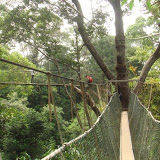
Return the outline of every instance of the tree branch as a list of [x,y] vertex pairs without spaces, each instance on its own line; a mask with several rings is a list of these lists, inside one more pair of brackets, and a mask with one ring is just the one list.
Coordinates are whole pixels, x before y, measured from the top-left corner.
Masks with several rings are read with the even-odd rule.
[[[86,97],[87,103],[91,108],[93,110],[97,117],[101,115],[99,114],[101,114],[94,101],[88,93],[86,91]],[[75,91],[82,97],[82,91],[78,88],[75,86],[73,86]]]
[[72,1],[75,5],[78,11],[78,17],[77,15],[76,20],[78,27],[78,29],[85,44],[88,49],[94,58],[97,63],[100,67],[101,69],[109,80],[114,79],[114,77],[107,67],[106,65],[93,45],[92,45],[91,41],[90,41],[88,36],[86,32],[86,30],[84,26],[83,16],[82,11],[80,4],[78,0],[72,0]]

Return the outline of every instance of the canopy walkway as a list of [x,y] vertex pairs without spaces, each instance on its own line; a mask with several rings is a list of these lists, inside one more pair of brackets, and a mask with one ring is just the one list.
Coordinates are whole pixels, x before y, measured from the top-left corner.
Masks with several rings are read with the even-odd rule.
[[139,160],[160,160],[160,122],[154,119],[149,111],[141,104],[136,95],[132,93],[130,97],[130,100],[128,112],[129,125],[131,134],[131,138],[133,151],[134,156],[132,157],[123,156],[122,149],[122,141],[120,138],[120,133],[121,117],[121,105],[118,94],[115,94],[110,101],[106,108],[96,122],[91,129],[87,131],[82,135],[71,141],[65,144],[61,147],[42,159],[43,160],[55,159],[78,160],[128,160],[132,159]]
[[[106,107],[95,123],[91,126],[91,123],[87,124],[92,127],[87,131],[83,130],[84,132],[83,134],[67,143],[64,143],[63,140],[58,119],[58,117],[56,117],[57,123],[58,128],[60,135],[62,146],[42,159],[43,160],[80,160],[145,160],[160,160],[160,122],[154,119],[151,114],[140,102],[137,96],[132,92],[130,96],[130,101],[128,111],[122,111],[121,103],[118,94],[114,94]],[[76,85],[80,85],[82,99],[84,102],[84,110],[86,113],[86,118],[89,118],[89,116],[87,117],[88,112],[86,106],[86,97],[88,96],[85,92],[84,82],[80,82],[80,81],[55,75],[48,72],[43,71],[33,68],[29,67],[6,60],[0,58],[0,61],[14,65],[31,70],[34,70],[41,73],[46,74],[48,79],[48,83],[43,84],[29,83],[4,82],[0,82],[0,84],[5,85],[25,85],[48,86],[48,101],[50,113],[50,118],[52,121],[51,112],[51,101],[52,101],[55,114],[56,115],[56,108],[52,92],[51,91],[51,86],[61,86],[61,84],[54,85],[50,81],[52,76],[67,80],[71,83],[63,86],[65,87],[67,86],[71,87],[71,92],[70,94],[67,92],[69,98],[71,102],[71,113],[73,112],[73,108],[74,102],[76,106],[76,104],[72,98],[73,90],[73,81],[78,83]],[[97,90],[98,94],[96,95],[101,102],[101,98],[98,88],[100,85],[93,84]],[[149,108],[151,101],[152,93],[152,89],[149,96]],[[108,99],[108,94],[109,86],[107,86],[107,96],[104,96],[104,98]],[[76,111],[77,120],[79,119],[77,109]],[[102,85],[103,88],[107,85]]]

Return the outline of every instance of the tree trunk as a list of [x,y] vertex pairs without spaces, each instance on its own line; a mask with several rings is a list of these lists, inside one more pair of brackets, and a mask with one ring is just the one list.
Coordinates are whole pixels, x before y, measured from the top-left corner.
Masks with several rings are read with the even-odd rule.
[[137,82],[137,84],[134,89],[134,92],[137,93],[138,93],[138,89],[141,88],[143,81],[144,83],[149,71],[156,60],[160,58],[160,42],[156,50],[153,54],[147,61],[143,67],[140,75],[139,82]]
[[[116,68],[117,72],[117,80],[124,80],[128,79],[128,74],[125,62],[125,39],[123,27],[122,12],[120,2],[120,0],[109,0],[110,3],[113,7],[115,15],[115,25],[116,33],[115,42],[117,53],[117,64]],[[122,103],[122,107],[125,109],[129,108],[128,107],[129,99],[129,89],[128,82],[119,82],[121,83],[117,83],[118,91],[120,95],[120,98]]]
[[90,41],[85,29],[84,24],[82,10],[78,0],[72,0],[72,1],[75,5],[77,9],[79,12],[77,18],[76,16],[76,20],[78,27],[78,29],[84,42],[84,43],[92,55],[99,66],[109,80],[114,79],[114,77],[107,67],[106,65],[93,45],[92,45],[91,41]]

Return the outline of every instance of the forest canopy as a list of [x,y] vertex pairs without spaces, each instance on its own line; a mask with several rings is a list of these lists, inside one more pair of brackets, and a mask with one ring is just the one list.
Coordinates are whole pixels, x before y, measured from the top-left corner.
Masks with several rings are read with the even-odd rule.
[[[160,14],[160,4],[158,0],[146,0],[142,1],[126,0],[121,1],[119,0],[86,0],[86,2],[75,0],[31,0],[19,0],[17,1],[11,0],[0,1],[0,58],[33,68],[48,72],[52,74],[76,80],[87,82],[86,75],[92,76],[94,84],[100,84],[105,85],[114,80],[124,80],[124,83],[112,83],[111,89],[119,93],[122,105],[125,110],[128,106],[129,96],[130,90],[138,94],[143,103],[148,107],[156,119],[160,120],[160,107],[159,109],[160,98],[159,94],[160,88],[159,84],[160,80]],[[30,159],[40,159],[54,149],[61,145],[56,118],[54,113],[50,113],[53,118],[50,124],[48,97],[48,90],[47,86],[31,85],[10,85],[3,83],[23,83],[48,84],[48,76],[35,71],[33,76],[31,70],[6,63],[0,61],[0,157],[6,160],[27,158]],[[92,87],[93,91],[89,90],[86,95],[83,95],[83,86],[71,89],[72,81],[55,77],[51,77],[51,84],[61,84],[61,86],[54,86],[50,89],[55,98],[55,105],[57,109],[57,114],[60,124],[64,141],[68,141],[74,138],[83,132],[79,124],[81,118],[84,129],[88,129],[87,119],[84,115],[83,100],[84,96],[88,97],[88,104],[90,113],[94,122],[97,116],[96,111],[102,112],[109,98],[104,96],[106,92],[105,87]],[[128,25],[126,32],[123,25],[130,22],[123,22],[124,17],[131,17],[137,4],[141,7],[142,15],[136,17],[135,23]],[[132,84],[125,81],[129,80],[139,80]],[[71,114],[70,106],[73,106],[74,113]],[[70,98],[72,93],[74,101]],[[112,34],[114,29],[116,34]],[[145,82],[150,83],[144,85]],[[73,90],[76,92],[74,96]],[[99,95],[103,95],[102,99]],[[148,99],[152,100],[151,103]]]

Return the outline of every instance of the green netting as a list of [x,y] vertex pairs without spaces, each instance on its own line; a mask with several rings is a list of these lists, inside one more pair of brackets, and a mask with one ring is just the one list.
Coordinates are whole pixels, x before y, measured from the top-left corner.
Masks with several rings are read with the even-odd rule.
[[128,111],[130,126],[131,135],[133,148],[135,159],[136,160],[160,160],[160,122],[154,119],[149,111],[141,104],[136,95],[132,93],[130,97],[129,109]]
[[115,94],[112,98],[110,102],[104,111],[90,130],[84,133],[84,134],[77,138],[67,143],[60,148],[53,152],[49,155],[46,157],[42,159],[44,160],[50,160],[48,159],[59,160],[63,159],[66,160],[119,160],[119,156],[120,136],[120,129],[121,109],[121,105],[119,98],[117,94]]

